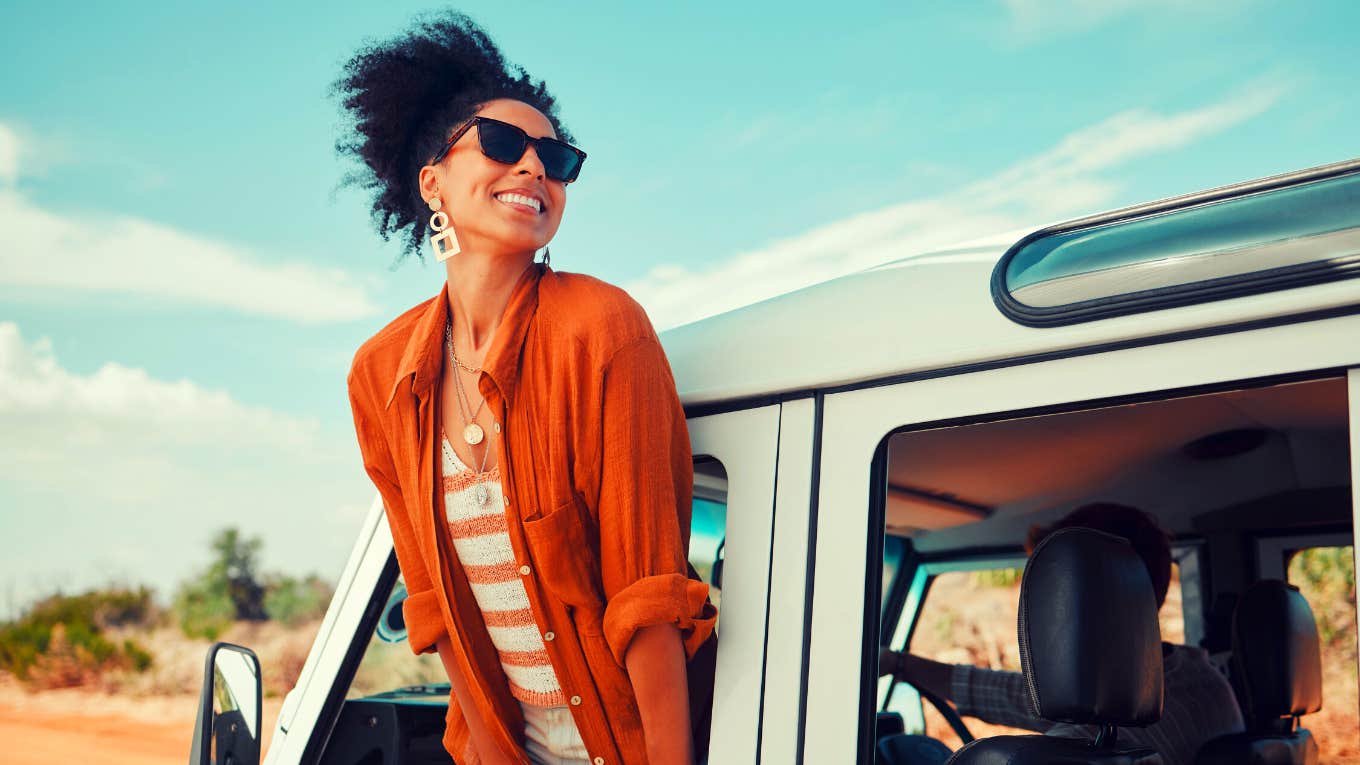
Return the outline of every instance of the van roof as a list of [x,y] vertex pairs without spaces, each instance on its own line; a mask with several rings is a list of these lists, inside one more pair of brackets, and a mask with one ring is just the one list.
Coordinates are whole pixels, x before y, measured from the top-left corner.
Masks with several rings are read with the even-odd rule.
[[1143,339],[1360,304],[1360,279],[1350,279],[1093,321],[1041,328],[1021,325],[1004,315],[992,297],[992,270],[1009,248],[1038,227],[966,242],[953,247],[914,254],[669,330],[661,335],[683,401],[688,407],[844,386],[884,378]]

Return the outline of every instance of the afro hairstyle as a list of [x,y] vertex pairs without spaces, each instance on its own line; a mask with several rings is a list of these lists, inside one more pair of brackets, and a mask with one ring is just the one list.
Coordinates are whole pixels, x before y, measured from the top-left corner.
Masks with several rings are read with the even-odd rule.
[[418,186],[418,172],[442,146],[453,128],[474,115],[483,104],[495,99],[514,99],[542,111],[563,141],[573,140],[556,115],[556,102],[542,81],[535,81],[519,66],[508,64],[490,36],[465,14],[447,11],[418,17],[406,32],[389,39],[367,44],[345,64],[342,75],[331,85],[331,96],[339,98],[350,122],[335,148],[339,154],[357,157],[363,166],[345,176],[340,187],[358,185],[373,192],[371,220],[384,242],[405,230],[403,248],[396,262],[413,252],[424,263],[424,219],[428,211]]

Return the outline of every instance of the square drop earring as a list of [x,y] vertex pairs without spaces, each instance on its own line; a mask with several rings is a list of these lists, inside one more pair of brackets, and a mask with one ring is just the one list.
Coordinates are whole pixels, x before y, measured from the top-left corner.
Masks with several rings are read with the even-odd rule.
[[437,261],[442,262],[456,255],[460,250],[460,245],[458,241],[448,215],[442,211],[442,201],[437,194],[426,201],[432,213],[429,223],[430,228],[437,233],[429,239]]

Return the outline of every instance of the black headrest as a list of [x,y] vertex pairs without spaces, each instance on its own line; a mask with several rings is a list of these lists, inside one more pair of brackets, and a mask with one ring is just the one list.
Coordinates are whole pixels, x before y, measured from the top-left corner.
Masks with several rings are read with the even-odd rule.
[[1296,588],[1278,580],[1263,580],[1252,585],[1241,597],[1234,612],[1233,631],[1233,659],[1243,694],[1243,710],[1251,720],[1260,721],[1312,713],[1322,708],[1322,694],[1320,644],[1317,628],[1311,608]]
[[1022,667],[1038,717],[1048,720],[1082,724],[1145,725],[1158,721],[1162,711],[1163,671],[1156,601],[1147,568],[1127,540],[1087,528],[1065,528],[1050,534],[1037,545],[1024,569],[1019,605],[1019,644]]

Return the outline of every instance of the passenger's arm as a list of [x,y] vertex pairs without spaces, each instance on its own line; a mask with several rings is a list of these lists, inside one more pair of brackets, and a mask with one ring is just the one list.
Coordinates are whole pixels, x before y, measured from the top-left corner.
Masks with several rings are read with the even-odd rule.
[[894,652],[885,648],[880,650],[880,674],[894,674],[898,679],[951,701],[961,715],[974,717],[990,723],[1042,732],[1052,727],[1055,723],[1039,718],[1033,709],[1024,677],[1016,672],[983,669],[967,665],[953,665],[937,662],[907,653]]
[[960,714],[976,717],[990,723],[1043,732],[1054,726],[1053,722],[1039,718],[1033,708],[1024,676],[1017,672],[984,669],[967,665],[953,665],[951,675],[953,700]]
[[953,666],[919,657],[909,653],[892,651],[885,647],[880,649],[880,676],[890,674],[894,675],[897,679],[939,697],[953,701],[951,682]]

